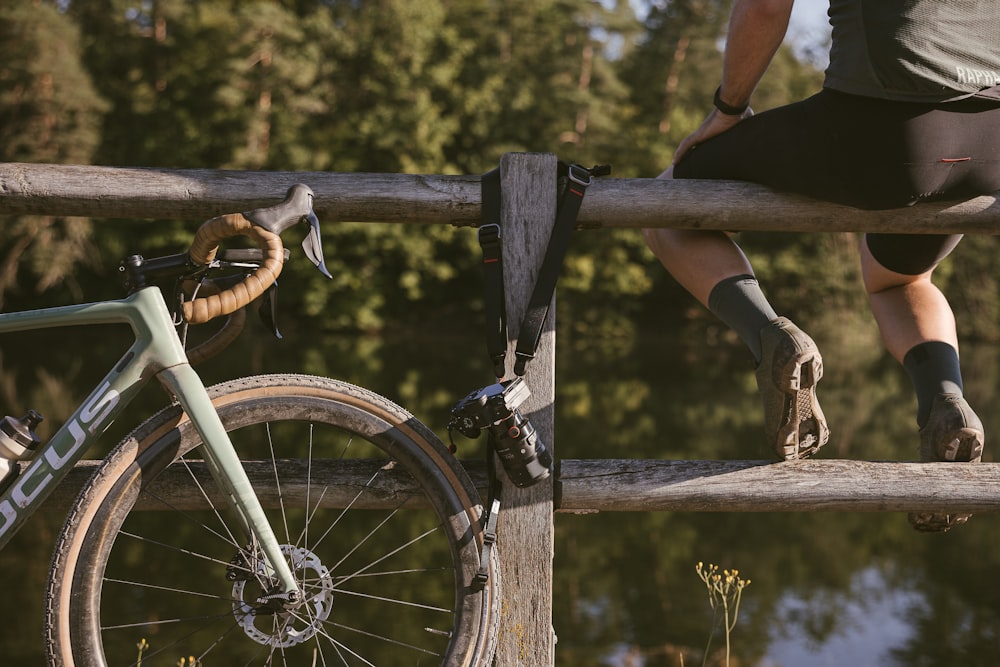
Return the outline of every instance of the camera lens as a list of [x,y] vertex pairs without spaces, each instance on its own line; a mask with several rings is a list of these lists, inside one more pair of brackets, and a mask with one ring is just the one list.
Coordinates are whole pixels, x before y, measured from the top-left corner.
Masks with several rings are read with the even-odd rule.
[[521,415],[519,411],[513,410],[508,418],[489,431],[494,437],[494,448],[508,476],[514,484],[522,488],[530,486],[548,477],[551,471],[552,462],[551,455],[528,420]]

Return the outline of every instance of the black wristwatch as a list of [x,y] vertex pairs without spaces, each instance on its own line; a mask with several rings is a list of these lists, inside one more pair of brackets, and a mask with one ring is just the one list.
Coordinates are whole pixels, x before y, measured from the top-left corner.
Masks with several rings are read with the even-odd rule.
[[713,104],[721,113],[733,116],[740,116],[746,111],[749,106],[749,102],[744,103],[742,106],[736,106],[730,105],[721,100],[720,94],[721,92],[721,84],[714,93]]

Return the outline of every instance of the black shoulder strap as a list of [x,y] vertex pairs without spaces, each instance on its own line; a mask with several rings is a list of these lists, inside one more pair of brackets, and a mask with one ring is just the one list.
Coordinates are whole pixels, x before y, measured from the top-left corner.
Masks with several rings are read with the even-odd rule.
[[[535,355],[563,261],[576,225],[576,220],[586,189],[593,181],[593,177],[610,173],[610,166],[596,166],[591,169],[559,162],[559,176],[567,179],[557,207],[556,218],[540,271],[521,326],[516,351],[515,373],[519,376],[524,375],[526,365]],[[502,244],[500,218],[501,185],[499,167],[483,175],[481,180],[482,196],[482,223],[479,229],[479,242],[482,249],[485,283],[486,334],[488,350],[497,379],[506,376],[505,360],[507,341],[506,308],[503,278]]]
[[608,167],[595,167],[591,169],[560,162],[560,173],[565,172],[567,182],[559,201],[555,221],[540,271],[519,332],[516,350],[515,373],[523,377],[527,362],[533,359],[538,347],[543,327],[555,289],[557,280],[575,227],[578,213],[587,187],[593,182],[593,176],[610,172]]
[[486,342],[489,356],[493,364],[495,376],[499,379],[506,375],[505,361],[507,342],[506,309],[503,275],[501,226],[501,193],[500,170],[496,168],[482,176],[481,184],[482,196],[482,222],[478,232],[478,238],[482,251],[485,285]]

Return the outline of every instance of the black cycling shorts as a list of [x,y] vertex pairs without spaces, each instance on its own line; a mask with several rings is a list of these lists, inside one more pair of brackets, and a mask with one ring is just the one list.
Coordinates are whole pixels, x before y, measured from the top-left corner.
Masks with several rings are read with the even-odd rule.
[[[1000,190],[1000,106],[995,101],[972,98],[956,102],[933,104],[910,103],[860,97],[826,89],[805,100],[755,115],[726,132],[693,148],[674,168],[674,178],[727,179],[755,182],[777,189],[866,209],[900,208],[925,200],[945,200],[967,198]],[[951,235],[869,234],[868,245],[877,260],[892,271],[914,275],[927,271],[954,248],[961,236]]]

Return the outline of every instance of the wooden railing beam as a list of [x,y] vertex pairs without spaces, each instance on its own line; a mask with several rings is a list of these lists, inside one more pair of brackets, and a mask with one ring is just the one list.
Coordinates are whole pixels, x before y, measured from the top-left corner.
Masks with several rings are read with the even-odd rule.
[[[316,211],[322,221],[387,222],[421,224],[477,225],[481,219],[479,174],[459,176],[357,173],[182,170],[13,163],[0,163],[0,215],[30,214],[145,219],[163,218],[201,220],[223,213],[248,210],[273,203],[291,185],[300,181],[311,186],[316,194]],[[928,203],[902,209],[866,211],[773,191],[765,187],[744,182],[600,178],[589,188],[577,221],[582,228],[659,227],[757,231],[960,233],[996,233],[1000,226],[1000,192],[960,202]]]
[[825,511],[880,512],[884,511],[993,512],[1000,510],[1000,463],[929,463],[819,459],[788,462],[750,461],[590,460],[562,460],[557,485],[557,510],[725,512],[808,512]]
[[[967,464],[857,461],[824,459],[784,463],[755,461],[565,459],[560,461],[554,487],[554,508],[560,512],[657,511],[700,512],[806,512],[829,511],[872,512],[917,511],[960,512],[1000,512],[1000,463]],[[383,462],[353,462],[322,460],[312,462],[312,488],[325,487],[322,505],[334,508],[353,504],[366,510],[425,506],[422,495],[405,473],[383,471],[372,484],[372,478]],[[147,510],[170,509],[199,510],[207,507],[199,487],[187,483],[190,468],[215,502],[221,503],[224,497],[213,490],[210,475],[200,462],[168,468],[156,482],[155,493],[140,501],[139,508]],[[45,509],[65,513],[100,461],[80,462],[46,502]],[[289,504],[305,500],[309,470],[304,461],[290,460],[281,462],[283,500]],[[247,471],[266,508],[279,507],[271,462],[247,462]],[[462,463],[485,498],[488,483],[485,461],[468,459]]]

